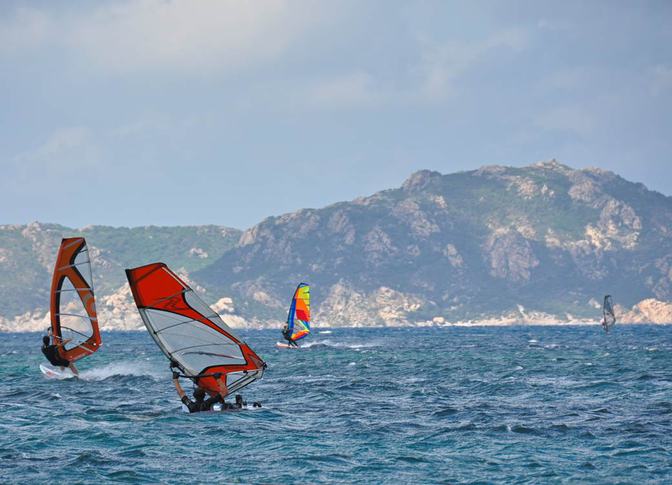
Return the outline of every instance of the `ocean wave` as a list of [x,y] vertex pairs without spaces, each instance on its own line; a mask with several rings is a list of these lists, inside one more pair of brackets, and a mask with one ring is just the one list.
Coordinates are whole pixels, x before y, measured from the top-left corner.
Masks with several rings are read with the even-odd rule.
[[100,381],[115,377],[131,376],[136,377],[149,377],[156,380],[169,378],[169,373],[160,371],[149,363],[145,361],[141,362],[133,361],[121,361],[90,369],[80,371],[80,379],[87,381]]

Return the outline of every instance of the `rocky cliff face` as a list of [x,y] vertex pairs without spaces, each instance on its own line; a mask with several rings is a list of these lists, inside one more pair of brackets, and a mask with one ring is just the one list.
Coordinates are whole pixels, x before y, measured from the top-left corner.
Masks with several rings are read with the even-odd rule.
[[44,329],[47,325],[48,288],[57,246],[62,236],[81,234],[87,237],[94,259],[94,274],[101,325],[105,328],[133,329],[142,327],[126,284],[123,269],[161,259],[189,279],[206,300],[233,326],[279,326],[285,319],[290,296],[299,281],[311,282],[315,324],[348,326],[541,323],[599,321],[602,295],[613,294],[621,322],[672,322],[672,199],[599,169],[574,170],[553,160],[521,168],[490,166],[473,171],[446,175],[424,170],[411,175],[401,187],[319,209],[307,209],[267,219],[245,232],[216,226],[172,228],[116,228],[96,227],[74,230],[54,225],[0,226],[0,330]]
[[[309,209],[267,219],[243,234],[239,245],[191,276],[213,291],[233,297],[241,314],[249,319],[284,320],[288,297],[297,281],[311,281],[316,321],[323,324],[364,326],[464,322],[536,322],[594,320],[600,316],[593,303],[609,292],[626,309],[650,297],[664,302],[672,300],[672,199],[599,169],[576,170],[553,161],[522,168],[491,166],[468,172],[446,175],[426,170],[415,173],[399,188],[319,209]],[[647,313],[630,310],[624,317],[633,321],[668,319],[662,306]]]

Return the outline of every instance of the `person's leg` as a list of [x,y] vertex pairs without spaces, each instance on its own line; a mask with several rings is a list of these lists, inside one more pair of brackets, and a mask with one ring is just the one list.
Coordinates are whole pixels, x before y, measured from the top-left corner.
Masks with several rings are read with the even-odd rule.
[[69,367],[72,372],[73,372],[74,376],[78,377],[79,375],[78,369],[75,367],[74,363],[70,363]]

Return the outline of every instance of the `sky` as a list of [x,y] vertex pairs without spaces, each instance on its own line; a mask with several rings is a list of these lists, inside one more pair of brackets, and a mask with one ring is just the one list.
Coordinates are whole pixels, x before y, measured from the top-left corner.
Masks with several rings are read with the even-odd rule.
[[554,158],[575,168],[602,167],[670,196],[672,189],[672,2],[415,1],[151,0],[32,2],[5,0],[0,3],[0,224],[52,222],[74,227],[96,224],[120,226],[218,224],[245,229],[270,216],[308,207],[320,207],[400,185],[412,172],[426,168],[448,173],[494,164],[521,166]]

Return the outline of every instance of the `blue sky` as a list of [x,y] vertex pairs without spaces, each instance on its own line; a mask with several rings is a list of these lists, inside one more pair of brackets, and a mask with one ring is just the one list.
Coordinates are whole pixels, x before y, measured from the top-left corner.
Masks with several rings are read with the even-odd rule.
[[206,1],[20,2],[11,0],[0,3],[0,223],[55,222],[77,227],[92,224],[125,225],[178,225],[211,223],[246,228],[269,216],[307,207],[318,207],[399,185],[411,173],[424,167],[446,173],[491,164],[523,165],[554,158],[575,167],[600,166],[668,195],[672,194],[672,12],[671,2],[534,2],[256,1],[220,0]]

